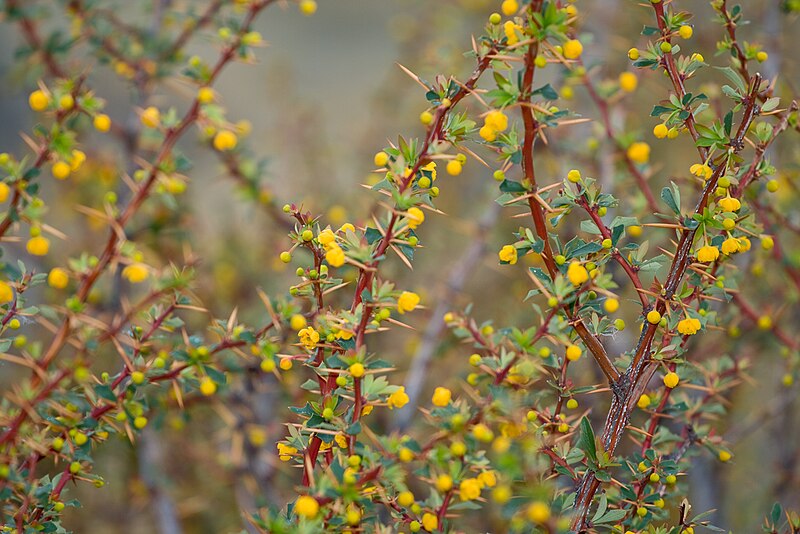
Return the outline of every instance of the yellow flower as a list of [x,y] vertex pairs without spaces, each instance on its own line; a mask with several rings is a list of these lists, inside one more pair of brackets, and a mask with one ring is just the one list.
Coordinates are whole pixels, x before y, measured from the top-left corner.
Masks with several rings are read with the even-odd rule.
[[516,14],[519,10],[519,6],[517,0],[504,0],[501,5],[501,10],[504,15],[509,16]]
[[442,407],[447,406],[450,402],[452,395],[451,391],[449,389],[442,387],[437,387],[434,392],[432,398],[432,402],[435,406]]
[[349,370],[350,374],[355,378],[359,378],[363,376],[365,372],[364,364],[359,363],[355,363],[349,366]]
[[566,356],[568,360],[572,361],[576,361],[580,358],[582,354],[582,350],[576,345],[569,345],[566,350]]
[[197,96],[197,100],[202,104],[207,104],[213,101],[215,97],[215,93],[213,89],[209,87],[201,87],[198,91]]
[[305,317],[300,314],[294,314],[290,319],[290,326],[293,330],[298,331],[307,326],[307,322]]
[[497,110],[493,110],[487,114],[484,120],[486,125],[498,132],[504,132],[508,127],[508,117],[501,111]]
[[355,226],[351,223],[345,223],[339,228],[338,232],[343,233],[351,232],[355,232]]
[[415,455],[413,451],[406,447],[402,447],[398,452],[398,458],[401,462],[406,463],[413,461]]
[[4,304],[13,300],[14,295],[11,287],[8,283],[4,281],[0,281],[0,304]]
[[615,298],[611,297],[606,299],[604,303],[604,309],[609,313],[613,313],[617,311],[619,307],[619,301]]
[[416,293],[405,291],[404,290],[398,298],[398,304],[397,302],[398,312],[401,314],[412,311],[416,308],[420,301],[420,297]]
[[649,161],[650,151],[650,146],[644,142],[634,142],[627,148],[627,155],[629,159],[638,164],[644,164]]
[[720,253],[719,249],[713,246],[705,245],[697,251],[697,257],[698,261],[705,263],[709,263],[717,260]]
[[397,495],[397,502],[400,506],[407,507],[411,506],[415,502],[415,498],[413,493],[409,491],[403,491]]
[[100,132],[106,132],[110,129],[111,125],[111,120],[109,116],[105,114],[97,114],[93,120],[93,125],[96,130]]
[[469,478],[461,481],[459,488],[459,496],[462,501],[467,501],[474,500],[480,497],[481,491],[481,482],[476,478]]
[[373,160],[375,166],[382,168],[386,166],[389,161],[389,155],[385,152],[381,151],[376,153]]
[[677,328],[679,333],[683,335],[693,335],[697,333],[701,328],[701,324],[699,320],[695,318],[686,318],[678,322]]
[[421,167],[421,170],[425,171],[429,171],[431,174],[431,182],[436,181],[437,177],[437,167],[436,162],[432,161],[431,162]]
[[637,60],[640,56],[640,51],[636,48],[630,48],[628,52],[628,58],[633,61]]
[[298,333],[298,337],[307,350],[313,350],[316,346],[320,339],[320,334],[315,330],[313,326],[309,326],[300,330]]
[[50,244],[48,239],[42,236],[36,236],[29,239],[26,245],[27,252],[32,255],[39,256],[43,256],[48,253]]
[[670,389],[675,388],[678,384],[680,379],[678,374],[674,372],[669,372],[664,376],[663,381],[665,386]]
[[657,324],[660,322],[661,318],[661,314],[656,310],[651,310],[647,315],[646,317],[648,322],[652,324]]
[[513,45],[519,42],[519,37],[517,31],[522,31],[522,27],[519,25],[511,21],[506,21],[504,24],[504,32],[506,36],[508,45]]
[[734,212],[739,211],[741,207],[741,203],[738,199],[728,196],[719,200],[718,200],[717,204],[726,212]]
[[319,243],[323,245],[327,249],[335,246],[336,236],[330,228],[326,228],[319,234],[317,238]]
[[217,386],[211,378],[207,376],[202,378],[200,385],[200,391],[202,395],[207,396],[211,396],[217,391]]
[[54,288],[61,289],[65,288],[69,282],[69,278],[68,273],[63,269],[58,267],[54,267],[50,272],[47,279],[48,285]]
[[723,241],[721,246],[721,250],[723,254],[730,255],[734,254],[740,251],[741,246],[739,240],[733,237],[730,237]]
[[420,209],[416,207],[412,207],[407,211],[406,215],[408,227],[415,230],[418,226],[424,222],[425,218],[424,212]]
[[215,136],[213,140],[213,145],[216,150],[221,151],[228,151],[234,149],[238,142],[236,134],[228,130],[220,130]]
[[133,263],[125,267],[122,272],[122,276],[130,282],[134,284],[143,282],[148,278],[149,274],[147,266],[141,263]]
[[0,182],[0,203],[4,202],[7,200],[10,193],[10,188],[6,183],[2,182]]
[[473,436],[480,441],[485,442],[489,442],[493,440],[494,436],[494,432],[484,424],[480,423],[474,426],[472,430]]
[[707,180],[711,177],[713,173],[712,169],[708,165],[704,164],[700,164],[696,163],[690,167],[690,173],[696,176],[701,177],[705,180]]
[[59,161],[54,163],[51,169],[53,176],[57,179],[62,180],[66,179],[69,175],[71,171],[70,165],[63,161]]
[[660,123],[653,128],[653,133],[656,138],[661,139],[667,137],[668,133],[668,129],[665,123]]
[[512,265],[516,264],[518,259],[518,255],[516,247],[512,245],[505,245],[498,254],[500,260]]
[[692,37],[693,33],[693,29],[691,26],[687,25],[681,25],[678,32],[681,38],[685,39],[689,39]]
[[40,90],[37,90],[32,92],[29,96],[29,104],[32,110],[39,112],[43,111],[49,106],[50,102],[50,98],[47,94]]
[[306,518],[315,518],[319,511],[319,503],[312,497],[304,495],[298,498],[295,504],[294,511],[299,515]]
[[630,72],[622,72],[619,77],[619,84],[621,89],[625,92],[629,93],[635,91],[638,85],[638,79],[634,73]]
[[572,39],[563,44],[563,54],[566,59],[576,59],[580,57],[583,51],[583,47],[579,40]]
[[764,51],[760,51],[756,54],[756,58],[759,63],[761,63],[765,62],[768,58],[768,53]]
[[159,126],[160,122],[160,113],[157,107],[150,106],[142,111],[140,118],[143,125],[149,128],[155,128]]
[[457,159],[454,159],[447,162],[446,170],[450,175],[454,176],[458,176],[462,172],[463,166],[462,162]]
[[646,394],[642,394],[637,402],[637,406],[641,409],[645,409],[646,408],[650,405],[651,401],[650,397]]
[[721,450],[718,455],[720,461],[724,462],[728,462],[732,457],[731,453],[727,451],[723,450]]
[[72,158],[70,162],[70,170],[73,172],[78,170],[86,160],[86,154],[82,151],[76,149],[72,151]]
[[452,488],[453,484],[453,480],[449,475],[445,474],[440,474],[436,481],[436,486],[437,490],[441,493],[446,493]]
[[568,181],[572,183],[576,183],[580,182],[581,178],[581,174],[579,170],[575,169],[573,169],[568,172],[567,177]]
[[693,53],[690,58],[691,60],[703,63],[704,61],[704,57],[702,54],[698,53]]
[[286,462],[290,460],[292,456],[298,452],[298,449],[283,443],[278,443],[277,446],[279,454],[279,460]]
[[299,9],[301,13],[307,16],[311,16],[316,12],[317,8],[317,4],[315,0],[301,0],[299,4]]
[[589,274],[585,267],[577,261],[572,261],[569,266],[567,272],[567,276],[570,281],[574,286],[578,286],[585,282],[589,279]]
[[329,248],[325,256],[326,261],[333,267],[340,267],[345,264],[346,257],[344,251],[337,245],[336,245]]
[[540,501],[536,501],[529,505],[526,512],[528,519],[535,524],[541,524],[546,523],[549,519],[551,514],[549,506],[545,503]]
[[400,386],[397,390],[390,395],[387,400],[387,405],[390,410],[397,408],[401,408],[406,405],[409,401],[409,397],[405,392],[404,386]]
[[484,140],[488,142],[492,142],[496,140],[497,136],[497,131],[493,129],[487,125],[485,125],[479,129],[479,134]]
[[496,473],[490,469],[489,471],[485,471],[479,474],[478,478],[481,484],[486,487],[492,488],[497,484],[497,480]]
[[435,532],[438,528],[438,520],[437,516],[431,513],[425,513],[422,518],[422,524],[424,529],[430,532]]

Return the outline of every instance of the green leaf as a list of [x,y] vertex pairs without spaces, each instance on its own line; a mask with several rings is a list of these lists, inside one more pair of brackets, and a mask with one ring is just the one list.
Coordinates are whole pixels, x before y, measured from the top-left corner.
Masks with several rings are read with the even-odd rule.
[[675,214],[680,215],[681,212],[680,207],[680,193],[678,187],[671,181],[671,187],[664,187],[661,192],[661,198],[667,205]]
[[594,433],[588,418],[584,416],[581,421],[580,426],[580,432],[579,445],[589,458],[596,462],[597,460],[597,453]]

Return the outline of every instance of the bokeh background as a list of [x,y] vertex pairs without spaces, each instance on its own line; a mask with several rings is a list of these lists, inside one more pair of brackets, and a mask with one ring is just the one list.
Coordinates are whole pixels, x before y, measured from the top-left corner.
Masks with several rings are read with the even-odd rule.
[[[264,162],[263,178],[276,206],[289,202],[301,203],[333,225],[366,219],[377,198],[359,185],[373,181],[371,155],[398,136],[421,136],[418,114],[426,107],[423,91],[397,66],[398,62],[428,80],[441,73],[467,78],[473,61],[464,54],[500,0],[321,0],[315,17],[302,17],[293,4],[270,8],[255,26],[269,44],[258,52],[256,65],[233,65],[216,86],[231,120],[247,119],[253,124],[246,150]],[[274,442],[282,437],[293,390],[308,377],[286,372],[281,383],[266,376],[248,376],[230,387],[231,403],[192,406],[185,412],[169,411],[134,444],[120,440],[98,450],[96,470],[108,480],[105,489],[76,488],[84,508],[67,512],[65,525],[76,532],[241,532],[240,509],[289,501],[300,475],[276,459]],[[419,291],[428,310],[410,319],[416,330],[395,332],[378,340],[374,348],[399,368],[395,381],[402,381],[413,362],[431,358],[420,387],[423,400],[443,380],[456,389],[467,372],[468,347],[459,346],[443,327],[442,312],[474,302],[475,316],[502,325],[529,326],[534,316],[522,299],[530,288],[523,269],[499,268],[495,253],[521,222],[494,204],[497,189],[490,170],[471,160],[460,177],[440,176],[442,216],[428,216],[413,274],[398,262],[390,262],[387,273],[402,287]],[[689,475],[693,510],[715,509],[714,523],[737,532],[754,532],[775,499],[795,509],[800,505],[800,438],[794,388],[781,387],[781,350],[764,334],[743,323],[744,336],[734,341],[716,332],[695,340],[690,356],[726,352],[748,355],[754,382],[742,384],[730,401],[730,416],[721,419],[718,430],[731,438],[736,461],[722,467],[708,454],[698,456]],[[255,289],[282,296],[296,278],[276,257],[289,243],[276,211],[242,194],[214,154],[190,134],[180,146],[194,162],[187,193],[180,198],[177,215],[165,215],[165,224],[176,224],[169,245],[147,252],[163,264],[192,255],[200,259],[195,294],[209,311],[192,319],[200,326],[213,317],[227,317],[236,306],[244,319],[259,324],[264,312]],[[645,41],[639,32],[652,22],[652,12],[629,0],[578,1],[586,62],[597,84],[612,83],[629,65],[625,51]],[[780,95],[800,95],[800,66],[797,61],[798,15],[785,12],[779,0],[747,0],[741,38],[763,44],[770,57],[760,68],[768,79],[777,76]],[[555,130],[537,165],[544,184],[558,180],[574,165],[589,169],[620,197],[632,183],[610,161],[597,122]],[[640,76],[638,91],[613,108],[614,127],[639,134],[653,145],[655,191],[694,162],[691,142],[654,143],[650,110],[666,92],[666,79],[649,71]],[[21,132],[30,131],[35,121],[25,102],[38,73],[14,64],[14,51],[22,41],[14,25],[0,25],[0,149],[22,152]],[[96,246],[103,233],[82,215],[51,201],[65,194],[70,201],[91,199],[93,178],[117,181],[112,169],[122,156],[119,147],[99,137],[90,149],[109,163],[86,170],[81,189],[45,180],[53,218],[69,238],[55,247],[63,253]],[[87,75],[115,121],[126,121],[135,97],[109,67],[97,64]],[[714,54],[721,32],[706,1],[675,2],[696,13],[694,38],[684,48],[701,52],[709,63],[723,64]],[[800,166],[798,135],[789,133],[770,156],[786,183],[796,182]],[[796,292],[787,288],[785,302],[759,302],[758,291],[749,295],[761,309],[771,310],[789,333],[800,327]],[[181,107],[192,90],[178,79],[158,87],[151,102]],[[403,424],[411,434],[422,430],[413,412],[374,414],[373,424],[384,429]],[[124,19],[147,23],[152,1],[106,2]],[[561,103],[594,120],[600,115],[579,85],[572,101]],[[611,355],[632,347],[634,332],[625,331],[606,341]],[[210,37],[200,34],[188,51],[210,59],[216,55]],[[588,359],[577,366],[576,382],[597,383],[600,379]],[[561,84],[562,70],[551,66],[537,74],[537,83]],[[0,385],[13,382],[19,370],[0,363]],[[783,285],[780,272],[771,268],[756,284]],[[634,324],[637,307],[628,293],[623,316]],[[481,517],[474,532],[492,530],[492,517]],[[800,266],[800,252],[791,240],[790,260]],[[598,427],[606,408],[600,402],[593,416]],[[31,337],[47,334],[35,325],[25,325]],[[7,255],[19,254],[22,244],[9,244]],[[171,7],[181,13],[187,3],[175,1]],[[690,83],[701,90],[705,74]],[[788,216],[796,223],[799,211],[793,207]],[[92,66],[91,57],[75,58]],[[38,270],[51,267],[44,259]]]

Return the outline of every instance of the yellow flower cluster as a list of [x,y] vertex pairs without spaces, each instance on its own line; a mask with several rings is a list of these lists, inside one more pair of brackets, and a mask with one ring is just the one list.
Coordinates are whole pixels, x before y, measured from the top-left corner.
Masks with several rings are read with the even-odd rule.
[[678,322],[677,328],[679,333],[683,335],[693,335],[697,333],[701,328],[701,324],[699,320],[695,318],[686,318]]
[[407,404],[410,400],[403,386],[401,386],[393,393],[388,397],[387,401],[387,405],[390,410],[397,408],[401,408]]
[[412,311],[417,307],[420,301],[420,297],[415,293],[407,291],[403,291],[398,298],[397,305],[398,312],[401,314]]
[[485,141],[490,142],[494,141],[497,137],[497,134],[505,131],[508,127],[508,117],[501,111],[497,110],[493,110],[488,113],[484,119],[484,126],[479,130],[479,134]]
[[313,350],[316,346],[320,339],[320,334],[315,330],[313,326],[309,326],[300,330],[298,334],[300,340],[307,350]]

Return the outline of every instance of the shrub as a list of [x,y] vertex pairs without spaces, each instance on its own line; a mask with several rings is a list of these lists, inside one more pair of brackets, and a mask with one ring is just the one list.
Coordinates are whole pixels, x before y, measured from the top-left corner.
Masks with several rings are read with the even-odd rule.
[[[125,11],[119,15],[101,2],[70,1],[62,7],[5,1],[6,20],[25,38],[16,60],[33,68],[28,102],[39,123],[25,138],[29,152],[0,154],[4,261],[0,286],[3,361],[17,368],[0,405],[0,493],[5,530],[60,532],[74,486],[105,484],[103,448],[126,454],[114,441],[138,442],[143,466],[161,453],[160,429],[186,432],[175,447],[189,458],[189,441],[208,441],[202,474],[186,477],[190,494],[215,481],[213,464],[221,441],[247,530],[262,532],[514,531],[692,533],[696,527],[714,528],[707,513],[692,512],[686,476],[709,456],[724,464],[735,460],[731,438],[751,431],[728,411],[734,388],[758,378],[767,389],[774,377],[757,369],[776,368],[784,392],[773,410],[763,398],[748,410],[757,423],[791,403],[800,345],[793,330],[800,273],[797,256],[796,186],[778,167],[778,138],[798,130],[797,104],[760,71],[770,58],[761,45],[742,40],[743,9],[712,0],[717,55],[698,47],[693,2],[625,3],[625,14],[647,20],[641,37],[626,34],[628,68],[617,76],[594,62],[593,26],[573,2],[503,0],[471,43],[472,74],[425,79],[402,67],[424,93],[420,138],[404,136],[374,151],[371,197],[355,188],[343,196],[351,206],[373,199],[367,216],[342,220],[291,201],[282,206],[262,179],[264,166],[247,146],[251,125],[228,116],[215,84],[232,62],[251,63],[264,41],[253,25],[260,12],[287,4],[270,0],[212,1],[174,12],[155,2],[155,31]],[[185,242],[192,230],[184,198],[195,170],[185,140],[191,133],[286,236],[275,244],[274,263],[288,265],[295,278],[269,295],[250,279],[240,301],[220,314],[206,302],[231,289],[223,283],[199,292],[198,260]],[[500,193],[460,260],[453,261],[444,239],[426,239],[426,229],[441,217],[439,194],[457,196],[471,173],[492,177]],[[470,285],[470,272],[489,255],[500,273],[528,286],[490,296],[507,314],[490,319],[453,295]],[[110,114],[90,71],[94,61],[111,68],[137,96],[124,119]],[[434,257],[450,287],[438,300],[425,282],[397,273],[420,256]],[[142,470],[164,532],[177,528],[177,511],[159,475]],[[412,363],[399,358],[398,344],[417,335],[408,328],[425,309],[434,310]],[[800,519],[776,503],[764,523],[766,532],[796,532]],[[218,55],[213,61],[187,53],[190,43],[211,30]],[[512,212],[517,228],[495,241],[496,212]],[[169,106],[157,95],[178,81],[185,100]],[[579,90],[592,105],[588,116],[568,107]],[[651,113],[618,119],[638,99]],[[318,11],[314,0],[296,2],[302,15]],[[244,229],[250,247],[260,236],[255,224]],[[449,355],[445,367],[432,361],[438,348]],[[228,258],[229,269],[246,268],[241,258]],[[70,209],[87,217],[78,224],[67,216]],[[788,153],[782,166],[796,166],[797,154]],[[394,368],[409,368],[404,386]],[[74,235],[78,245],[59,242]]]

